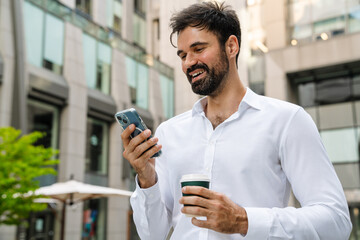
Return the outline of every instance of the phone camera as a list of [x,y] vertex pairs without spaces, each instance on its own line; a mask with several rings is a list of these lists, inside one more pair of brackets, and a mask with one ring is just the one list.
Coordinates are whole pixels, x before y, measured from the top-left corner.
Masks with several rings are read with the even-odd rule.
[[117,116],[117,118],[119,121],[123,121],[122,120],[121,116]]
[[125,119],[121,120],[126,124],[129,122]]

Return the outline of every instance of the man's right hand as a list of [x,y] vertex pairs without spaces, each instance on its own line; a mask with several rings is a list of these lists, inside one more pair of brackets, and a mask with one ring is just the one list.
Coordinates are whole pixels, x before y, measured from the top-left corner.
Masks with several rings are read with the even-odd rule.
[[125,129],[121,135],[122,140],[124,148],[123,157],[128,160],[132,167],[134,168],[138,175],[138,180],[141,188],[148,188],[152,186],[156,183],[155,158],[151,158],[154,154],[158,152],[162,147],[161,145],[154,145],[158,142],[158,138],[153,138],[146,140],[151,134],[151,131],[148,129],[144,131],[140,134],[132,139],[131,140],[130,134],[135,131],[135,126],[136,125],[132,124]]

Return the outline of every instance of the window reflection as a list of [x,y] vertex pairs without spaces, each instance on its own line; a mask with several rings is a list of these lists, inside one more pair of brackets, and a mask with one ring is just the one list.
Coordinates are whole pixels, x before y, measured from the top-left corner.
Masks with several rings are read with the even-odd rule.
[[349,33],[360,31],[360,6],[357,1],[347,0],[289,0],[288,6],[289,32],[289,43],[295,45],[299,42],[306,42],[314,40],[327,40],[332,37]]
[[46,13],[39,8],[28,2],[24,2],[24,15],[25,37],[27,56],[27,61],[32,64],[38,67],[44,67],[58,74],[62,74],[63,62],[64,40],[64,22],[60,19],[50,14]]
[[360,97],[360,75],[356,75],[352,77],[345,77],[341,78],[329,79],[317,82],[313,81],[309,82],[301,83],[297,85],[299,104],[304,107],[309,107],[319,105],[350,101],[356,99]]
[[84,202],[83,219],[82,240],[102,240],[106,239],[106,221],[107,203],[107,199],[103,198],[99,199],[88,200]]
[[350,79],[348,78],[342,78],[338,79],[326,80],[316,84],[316,101],[320,104],[325,104],[341,102],[348,100],[351,96],[351,86]]
[[359,128],[342,128],[344,129],[325,130],[320,132],[323,142],[329,156],[330,160],[334,163],[348,162],[352,162],[359,161],[359,155],[358,148],[359,138],[358,140]]
[[360,31],[360,10],[358,10],[351,12],[349,15],[349,32],[356,32]]
[[83,49],[85,69],[85,73],[87,85],[92,89],[96,89],[106,94],[110,94],[111,69],[112,50],[110,46],[98,41],[94,38],[86,34],[83,34]]
[[130,90],[130,95],[132,104],[134,104],[144,109],[148,109],[148,99],[149,79],[149,75],[148,71],[149,71],[147,66],[131,58],[127,57],[126,58],[126,73],[128,83]]
[[[42,132],[46,134],[43,138],[39,139],[36,144],[38,145],[42,145],[47,148],[47,147],[58,148],[58,126],[59,110],[54,106],[43,103],[38,101],[28,100],[28,132],[38,131]],[[40,182],[40,186],[46,186],[52,184],[56,182],[56,176],[52,175],[45,175],[38,178]]]
[[86,172],[89,172],[102,175],[107,175],[108,155],[108,126],[105,122],[97,120],[92,118],[88,118],[87,125],[87,132],[86,155]]
[[247,63],[248,61],[248,72],[249,86],[252,90],[258,94],[263,95],[265,94],[265,58],[263,54],[259,51],[252,50],[252,55],[248,58]]
[[174,80],[167,77],[163,75],[160,75],[161,92],[162,96],[163,109],[165,117],[170,118],[174,115]]
[[91,14],[91,0],[76,0],[76,9],[80,10],[80,11],[88,16],[92,15]]

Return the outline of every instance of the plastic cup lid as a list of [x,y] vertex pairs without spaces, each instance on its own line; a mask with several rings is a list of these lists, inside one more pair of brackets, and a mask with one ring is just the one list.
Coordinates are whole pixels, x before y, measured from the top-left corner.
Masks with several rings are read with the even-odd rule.
[[210,180],[208,176],[204,174],[186,174],[188,175],[183,175],[181,179],[181,182],[196,181],[206,181],[210,182]]

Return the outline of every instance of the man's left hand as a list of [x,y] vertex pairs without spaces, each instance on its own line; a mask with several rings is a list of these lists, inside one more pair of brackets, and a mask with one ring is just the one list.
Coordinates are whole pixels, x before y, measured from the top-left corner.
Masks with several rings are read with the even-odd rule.
[[196,205],[194,206],[184,206],[181,211],[185,214],[200,216],[205,216],[207,220],[200,220],[193,217],[191,222],[196,226],[211,229],[218,232],[225,233],[238,233],[246,235],[248,228],[248,221],[246,212],[244,208],[237,205],[225,195],[202,187],[192,186],[187,186],[181,189],[183,193],[187,194],[198,195],[196,196],[190,196],[182,197],[179,202],[181,204],[185,204]]

